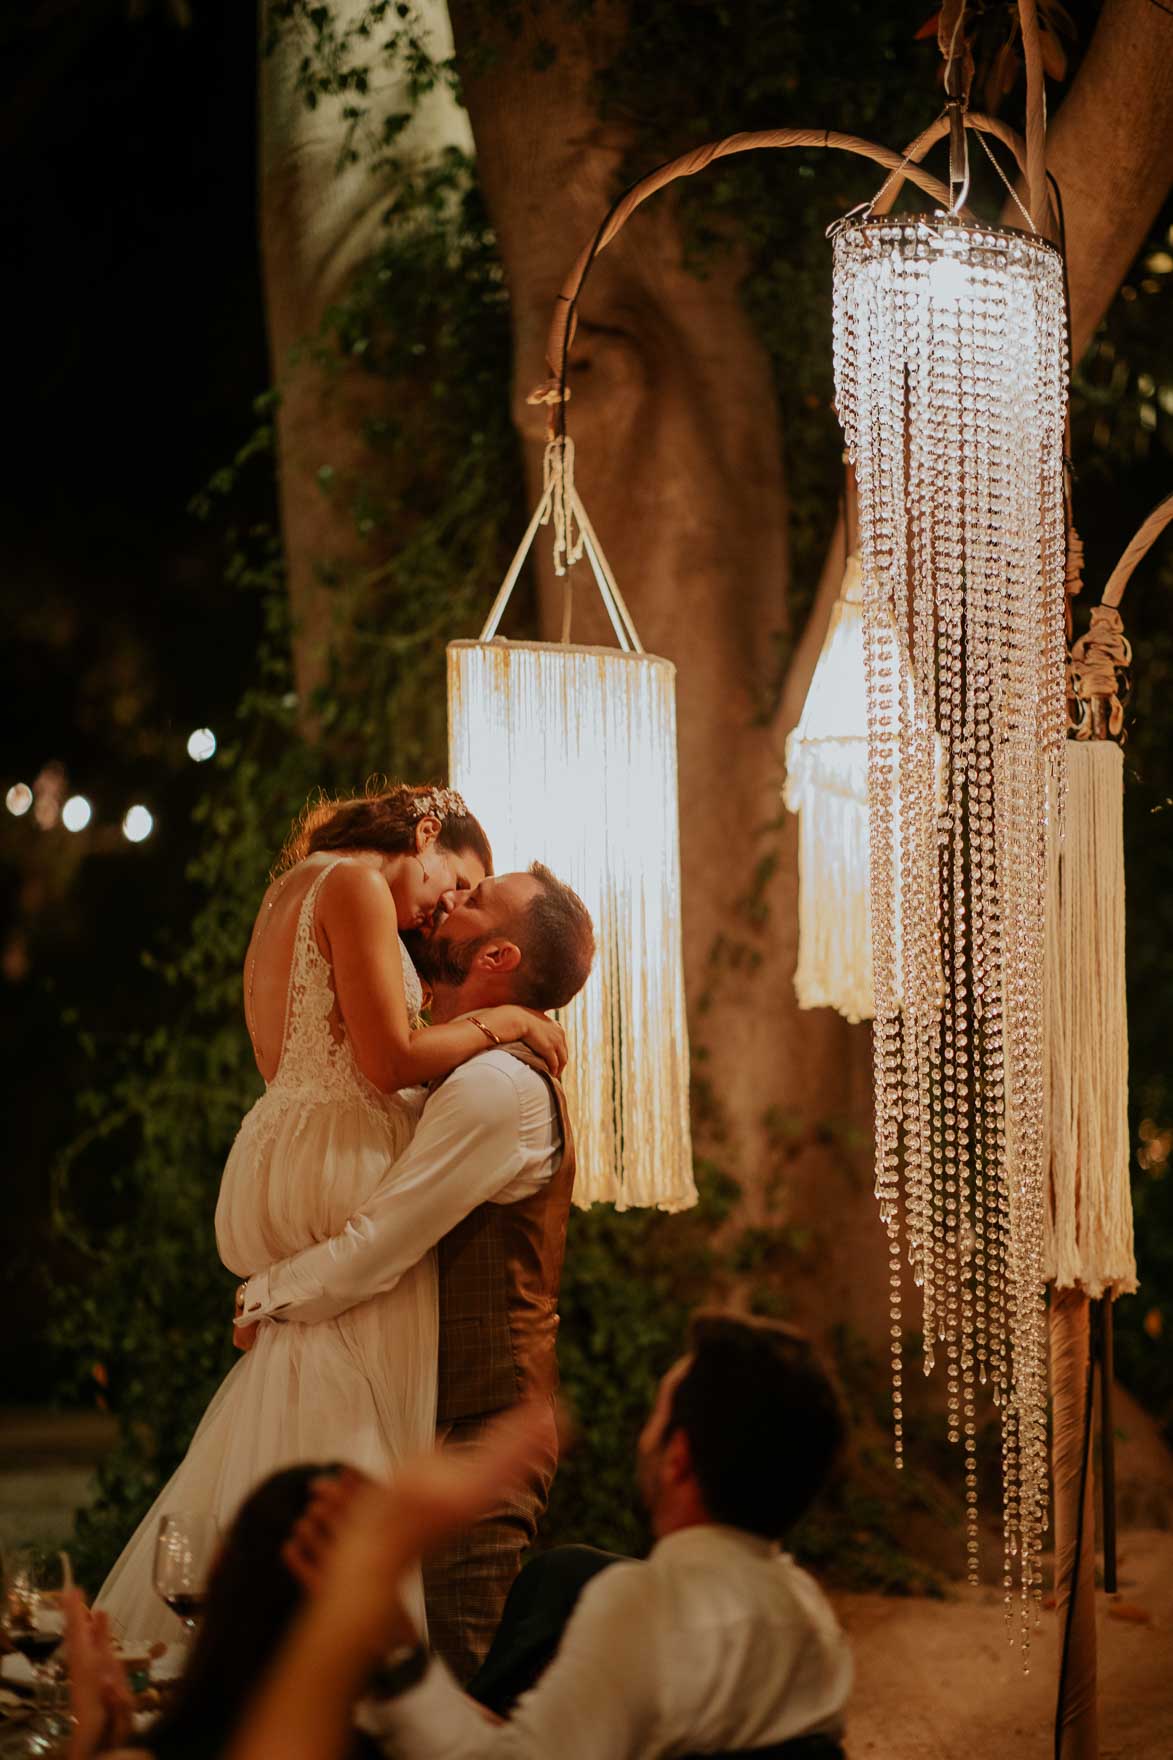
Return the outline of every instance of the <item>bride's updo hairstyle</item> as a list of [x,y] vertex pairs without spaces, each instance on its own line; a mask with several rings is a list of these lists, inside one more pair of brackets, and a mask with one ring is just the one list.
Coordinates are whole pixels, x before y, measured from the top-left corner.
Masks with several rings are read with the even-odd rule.
[[423,818],[433,816],[441,822],[436,846],[455,854],[469,853],[478,859],[488,875],[493,873],[492,851],[484,830],[457,793],[440,785],[385,785],[381,778],[370,781],[363,796],[335,799],[320,797],[311,800],[296,821],[274,871],[280,873],[316,852],[346,849],[375,850],[390,854],[414,854],[416,827]]

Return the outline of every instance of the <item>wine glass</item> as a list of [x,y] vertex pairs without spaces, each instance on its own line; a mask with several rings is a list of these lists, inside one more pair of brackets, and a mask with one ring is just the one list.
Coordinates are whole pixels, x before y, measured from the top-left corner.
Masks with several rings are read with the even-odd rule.
[[189,1635],[194,1632],[205,1600],[207,1580],[220,1544],[220,1529],[215,1519],[209,1512],[175,1511],[161,1516],[155,1552],[154,1587],[167,1606],[183,1623]]
[[53,1714],[57,1699],[57,1677],[49,1662],[63,1641],[65,1624],[61,1595],[68,1582],[64,1554],[47,1548],[28,1546],[6,1550],[3,1562],[3,1593],[0,1599],[0,1626],[9,1645],[28,1660],[33,1670],[36,1713],[24,1730],[22,1752],[29,1755],[49,1754],[68,1731],[68,1724]]

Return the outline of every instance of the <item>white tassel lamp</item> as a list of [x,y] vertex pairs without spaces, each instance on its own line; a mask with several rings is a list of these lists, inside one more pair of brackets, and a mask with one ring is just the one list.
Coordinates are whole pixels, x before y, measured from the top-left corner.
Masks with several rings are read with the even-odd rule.
[[[574,1201],[679,1210],[696,1202],[689,1118],[689,1058],[682,961],[674,665],[642,651],[625,605],[573,486],[571,441],[562,438],[548,447],[545,491],[480,639],[449,644],[449,777],[486,825],[499,872],[543,861],[581,896],[594,921],[598,951],[594,970],[583,991],[559,1015],[569,1034],[571,1053],[565,1078],[579,1156]],[[536,530],[552,518],[555,526],[555,562],[560,573],[585,552],[620,643],[616,649],[505,640],[494,634]]]
[[847,557],[844,578],[798,724],[787,739],[785,805],[799,817],[799,934],[795,989],[800,1008],[833,1007],[852,1023],[871,1018],[874,1011],[869,896],[867,706],[863,648],[862,581],[858,554]]

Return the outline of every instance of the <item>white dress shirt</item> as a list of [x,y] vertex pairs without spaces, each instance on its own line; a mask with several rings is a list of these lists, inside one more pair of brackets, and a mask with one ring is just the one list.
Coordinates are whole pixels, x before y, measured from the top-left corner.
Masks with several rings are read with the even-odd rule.
[[495,1726],[466,1698],[442,1663],[434,1659],[420,1685],[364,1713],[363,1724],[401,1760],[644,1760],[693,1752],[759,1748],[809,1733],[840,1736],[853,1671],[849,1648],[825,1597],[812,1578],[772,1544],[738,1529],[708,1523],[679,1530],[657,1543],[647,1561],[607,1566],[585,1586],[552,1664],[504,1724]]
[[266,1318],[311,1323],[329,1319],[387,1290],[474,1209],[484,1202],[510,1203],[531,1195],[551,1178],[561,1158],[561,1128],[551,1086],[537,1071],[506,1051],[494,1049],[478,1055],[458,1068],[426,1099],[414,1138],[367,1203],[349,1219],[342,1233],[313,1245],[251,1278],[245,1286],[243,1324]]

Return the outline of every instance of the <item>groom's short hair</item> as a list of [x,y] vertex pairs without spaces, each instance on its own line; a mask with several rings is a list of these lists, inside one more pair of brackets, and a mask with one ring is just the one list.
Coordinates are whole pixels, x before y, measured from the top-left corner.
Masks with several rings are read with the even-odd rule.
[[540,862],[533,862],[527,874],[538,882],[539,890],[508,930],[522,952],[522,962],[514,976],[514,1000],[522,1005],[544,1011],[564,1006],[582,988],[589,974],[595,951],[594,929],[589,913],[579,896]]

